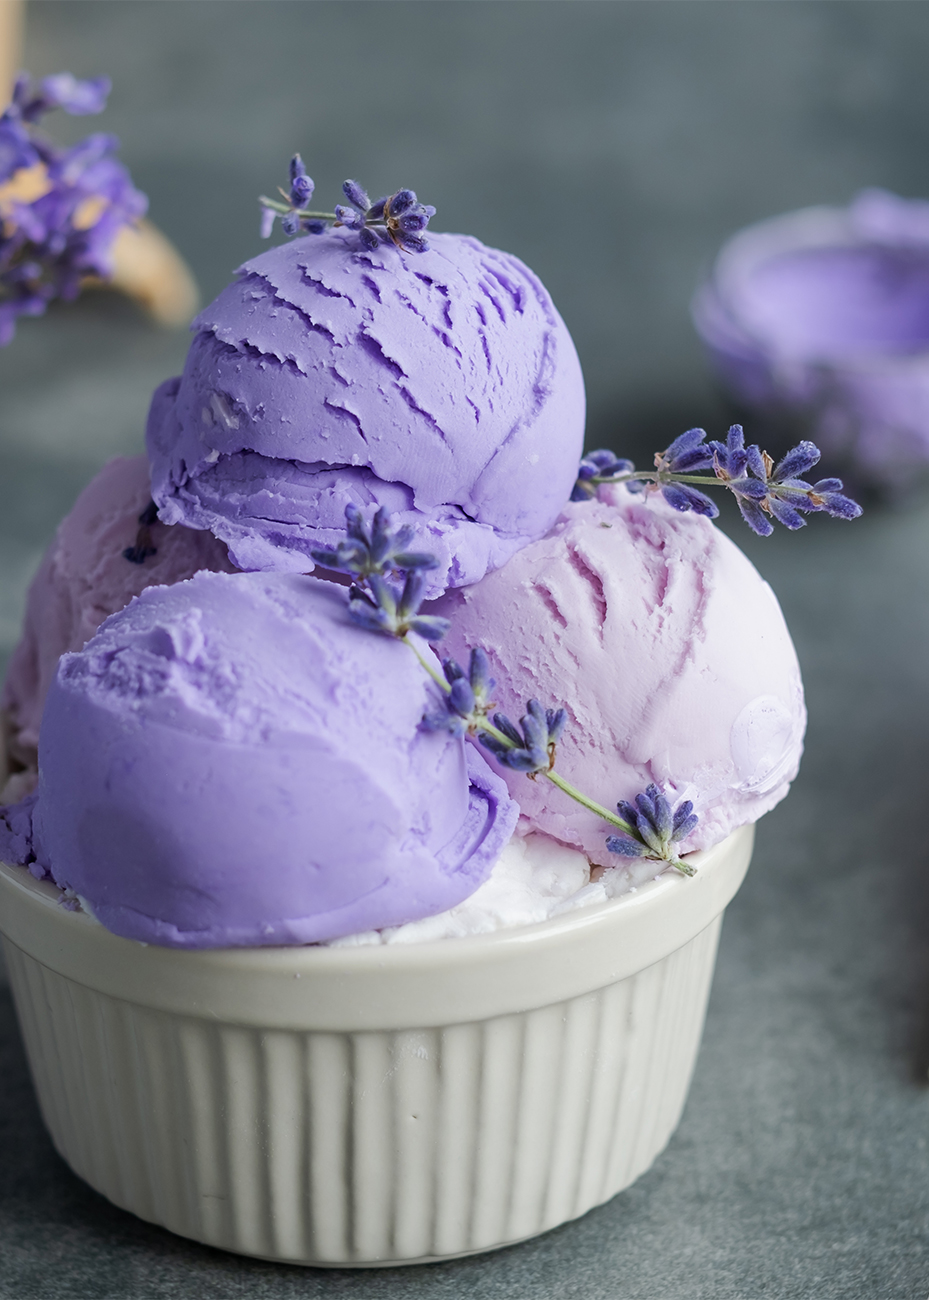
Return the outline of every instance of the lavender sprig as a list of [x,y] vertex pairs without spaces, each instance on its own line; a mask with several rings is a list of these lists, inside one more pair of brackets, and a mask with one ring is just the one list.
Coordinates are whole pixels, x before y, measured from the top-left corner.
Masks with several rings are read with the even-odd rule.
[[428,251],[429,245],[422,234],[435,212],[435,208],[418,202],[415,192],[405,188],[371,203],[365,191],[354,181],[348,180],[343,183],[343,192],[353,206],[336,205],[335,212],[337,219],[334,224],[358,231],[362,242],[370,250],[376,249],[380,242],[391,242],[403,251],[418,253]]
[[381,243],[389,243],[406,253],[421,253],[428,250],[429,245],[423,234],[436,210],[433,206],[420,203],[412,190],[401,189],[372,203],[364,189],[355,180],[345,180],[342,190],[349,204],[337,204],[333,212],[314,211],[307,207],[315,188],[298,153],[290,161],[290,190],[280,190],[284,203],[262,196],[258,199],[262,207],[261,235],[264,239],[270,236],[276,216],[280,216],[284,233],[291,236],[307,233],[320,234],[330,225],[356,231],[363,247],[373,252]]
[[631,803],[621,800],[616,805],[621,816],[631,829],[623,834],[609,836],[606,841],[609,851],[626,858],[649,857],[655,856],[670,862],[686,875],[694,874],[693,869],[678,858],[673,846],[684,839],[695,829],[699,819],[693,811],[692,801],[686,800],[672,813],[670,802],[658,786],[653,783]]
[[482,730],[478,736],[479,742],[493,754],[505,766],[533,777],[540,773],[547,773],[554,767],[556,746],[564,729],[567,717],[565,708],[545,709],[536,699],[529,699],[526,713],[520,720],[521,733],[505,714],[494,713],[495,728],[507,739],[503,742],[496,733]]
[[[636,819],[628,815],[633,805],[619,803],[618,816],[581,793],[555,770],[556,746],[565,728],[566,710],[544,709],[537,700],[530,700],[519,731],[505,714],[494,713],[492,723],[487,716],[494,706],[490,698],[495,683],[489,672],[489,659],[481,646],[472,650],[467,675],[454,659],[443,660],[444,680],[434,677],[444,693],[440,706],[423,717],[423,725],[430,730],[445,730],[457,735],[471,734],[505,766],[534,778],[544,776],[574,800],[617,828],[622,836],[609,836],[606,847],[622,856],[644,856],[664,861],[685,875],[693,875],[693,869],[681,861],[673,845],[691,832],[699,821],[690,802],[682,804],[672,820],[673,837],[663,841],[653,834],[649,842],[644,839]],[[654,799],[657,787],[650,786],[642,798]],[[636,845],[634,851],[613,847],[613,841],[620,845]]]
[[368,591],[359,586],[353,586],[350,593],[348,612],[352,621],[362,627],[404,640],[410,632],[415,632],[429,642],[438,642],[448,633],[450,621],[438,616],[423,615],[419,613],[423,598],[425,580],[420,569],[407,573],[402,589],[396,586],[376,572],[367,577]]
[[494,712],[492,724],[487,718],[495,704],[490,698],[495,682],[490,675],[488,656],[481,646],[471,651],[468,673],[453,659],[443,660],[445,682],[439,681],[445,693],[440,707],[425,716],[422,723],[430,730],[446,730],[454,734],[471,734],[505,766],[532,776],[542,773],[548,774],[554,767],[556,746],[564,729],[567,717],[566,709],[546,709],[535,699],[528,701],[526,713],[520,721],[521,732],[505,714]]
[[365,579],[374,574],[385,575],[392,572],[434,569],[439,562],[432,554],[411,551],[408,549],[415,536],[415,530],[409,526],[392,527],[385,506],[376,511],[370,526],[366,524],[361,510],[351,502],[345,509],[347,538],[339,541],[336,547],[315,548],[310,552],[314,561],[324,567],[351,575],[357,579]]
[[[677,511],[692,511],[713,519],[719,514],[715,503],[695,486],[722,486],[733,492],[744,519],[757,534],[768,537],[774,530],[772,518],[793,531],[805,525],[802,513],[824,512],[836,518],[852,519],[861,515],[861,506],[843,494],[842,480],[830,477],[811,484],[800,477],[819,462],[821,452],[812,442],[802,441],[777,463],[756,445],[745,447],[742,425],[732,425],[725,442],[706,442],[706,432],[695,427],[676,438],[664,452],[656,454],[654,471],[637,471],[630,462],[618,460],[612,452],[604,450],[591,453],[583,460],[571,500],[591,499],[600,484],[626,482],[633,489],[643,490],[649,486],[658,490]],[[695,471],[712,468],[715,476],[703,475]]]
[[18,316],[42,314],[53,298],[74,299],[87,276],[106,278],[112,273],[111,251],[118,230],[144,214],[148,201],[132,184],[128,171],[116,160],[117,138],[102,133],[92,134],[68,150],[59,148],[37,131],[36,124],[47,112],[60,107],[74,116],[102,112],[110,89],[108,78],[80,81],[67,72],[46,78],[36,87],[25,73],[17,78],[11,102],[0,117],[0,347],[12,340]]
[[683,512],[691,511],[709,518],[718,517],[718,508],[712,500],[687,482],[697,471],[712,465],[712,453],[705,444],[706,432],[699,428],[692,428],[675,439],[664,452],[655,455],[656,478],[665,499],[676,509]]
[[[315,548],[311,553],[314,560],[325,567],[348,574],[355,580],[350,591],[348,611],[351,620],[368,630],[403,639],[412,631],[433,643],[443,638],[450,626],[449,621],[438,616],[419,614],[424,599],[425,571],[436,567],[437,561],[433,555],[407,550],[415,534],[410,526],[392,527],[386,507],[379,507],[369,525],[358,507],[351,502],[346,508],[346,535],[335,547]],[[399,577],[400,583],[389,580],[391,576]]]
[[490,697],[496,682],[489,674],[489,660],[483,648],[478,647],[471,651],[468,675],[454,659],[448,658],[441,662],[448,687],[439,707],[422,719],[428,730],[446,730],[456,735],[476,734],[478,727],[483,724],[494,704]]
[[285,206],[263,197],[259,201],[263,206],[261,226],[261,237],[266,238],[270,237],[276,215],[281,215],[281,224],[285,234],[291,237],[306,233],[321,234],[326,228],[328,214],[319,214],[309,211],[307,207],[312,197],[315,187],[313,180],[308,175],[299,152],[292,157],[289,167],[289,190],[278,189],[286,202]]
[[775,464],[771,456],[754,445],[745,448],[742,426],[734,425],[729,430],[726,444],[711,442],[717,477],[733,491],[744,519],[758,535],[767,536],[774,531],[771,516],[790,530],[795,530],[806,525],[800,513],[824,511],[834,517],[852,519],[861,515],[861,507],[842,493],[842,481],[835,478],[823,479],[811,485],[800,478],[820,460],[820,450],[811,441],[802,441]]
[[[451,626],[447,618],[421,613],[426,570],[436,566],[434,556],[407,550],[415,534],[410,527],[392,528],[386,508],[379,508],[369,525],[356,505],[346,507],[346,537],[334,547],[313,550],[313,558],[322,565],[351,574],[356,580],[349,593],[348,613],[351,620],[364,629],[405,641],[442,693],[440,703],[422,719],[426,729],[473,736],[504,765],[533,779],[540,775],[630,838],[638,834],[636,825],[585,796],[555,770],[556,747],[567,721],[565,708],[545,708],[536,700],[529,700],[518,729],[504,713],[489,715],[494,706],[491,696],[495,684],[486,652],[480,646],[472,649],[467,674],[454,659],[444,659],[440,676],[410,637],[411,632],[434,644],[443,638]],[[688,874],[692,873],[669,846],[660,846],[649,854]],[[403,577],[402,588],[387,575]]]

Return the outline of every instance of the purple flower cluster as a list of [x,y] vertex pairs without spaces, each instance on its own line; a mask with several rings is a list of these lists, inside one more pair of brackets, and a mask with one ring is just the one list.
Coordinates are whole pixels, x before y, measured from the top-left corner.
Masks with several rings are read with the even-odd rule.
[[455,735],[474,734],[493,706],[490,696],[496,681],[490,676],[488,658],[483,648],[477,647],[471,651],[467,676],[456,660],[449,658],[442,661],[443,672],[449,688],[436,711],[425,716],[423,721],[428,730],[446,730]]
[[12,101],[0,118],[0,347],[14,336],[16,319],[22,315],[40,316],[53,298],[74,299],[85,276],[107,277],[112,272],[111,251],[118,229],[142,216],[148,207],[146,197],[133,187],[129,173],[116,159],[117,138],[103,133],[91,134],[70,149],[58,148],[36,129],[36,123],[49,111],[60,108],[73,115],[95,114],[103,110],[111,85],[107,78],[81,81],[64,72],[34,84],[25,73],[16,78]]
[[701,469],[713,467],[713,455],[710,445],[705,444],[706,432],[700,428],[692,428],[676,438],[665,451],[655,455],[655,466],[663,497],[676,509],[683,512],[691,511],[714,519],[719,513],[718,508],[710,498],[689,484],[669,481],[672,475],[694,475]]
[[580,461],[578,477],[570,498],[574,502],[584,501],[596,497],[598,482],[626,474],[634,470],[633,462],[623,458],[617,458],[613,452],[604,449],[589,453]]
[[357,182],[346,179],[342,189],[351,206],[337,205],[335,211],[337,218],[336,224],[358,231],[362,243],[370,250],[376,249],[381,242],[391,242],[404,252],[419,253],[427,251],[430,246],[422,234],[436,210],[433,206],[421,204],[412,190],[402,189],[389,196],[380,198],[372,204],[367,194]]
[[531,776],[549,772],[554,766],[556,745],[564,730],[567,714],[565,709],[546,709],[535,698],[527,702],[527,712],[520,720],[521,733],[505,714],[495,712],[493,720],[495,728],[502,734],[504,740],[488,731],[481,730],[478,737],[481,744],[491,752],[502,765]]
[[[350,592],[348,612],[351,620],[366,629],[403,639],[411,630],[432,643],[443,638],[449,627],[448,620],[437,616],[421,615],[419,611],[424,597],[424,572],[437,565],[434,555],[407,550],[415,534],[409,526],[392,527],[386,508],[380,506],[369,525],[358,507],[351,503],[346,508],[346,535],[335,547],[317,548],[310,552],[315,562],[329,569],[349,575],[354,579]],[[389,580],[387,575],[398,575],[399,584]]]
[[[305,233],[320,234],[326,229],[327,223],[325,219],[307,216],[306,210],[315,189],[314,181],[308,175],[299,152],[292,157],[289,169],[290,191],[279,190],[289,204],[289,210],[281,214],[281,222],[284,233],[291,237]],[[265,207],[262,212],[261,235],[267,239],[271,234],[276,213],[273,209]]]
[[[644,491],[649,484],[658,489],[673,508],[715,519],[719,508],[699,487],[722,485],[734,493],[744,519],[757,534],[768,537],[773,531],[772,518],[791,530],[804,526],[803,513],[825,512],[836,518],[853,519],[862,513],[860,506],[842,493],[842,480],[829,478],[810,484],[800,477],[820,461],[820,451],[812,442],[802,441],[777,463],[756,445],[745,446],[742,425],[732,425],[725,443],[706,440],[705,430],[693,427],[674,440],[666,450],[655,455],[655,470],[637,472],[631,462],[618,459],[609,450],[591,452],[581,461],[578,478],[571,498],[575,502],[592,498],[601,483],[626,481],[631,490]],[[712,470],[712,476],[699,471]]]
[[775,465],[772,457],[755,445],[745,447],[742,427],[734,424],[729,431],[726,444],[711,442],[715,474],[735,495],[743,518],[758,535],[767,536],[773,532],[772,517],[789,529],[795,530],[806,525],[800,513],[825,512],[836,518],[853,519],[862,513],[860,506],[842,493],[843,482],[836,478],[823,479],[811,485],[801,479],[820,459],[820,451],[811,441],[803,441],[791,450]]
[[450,624],[447,619],[433,615],[424,615],[419,612],[423,599],[425,580],[420,569],[415,569],[406,574],[402,587],[396,585],[377,573],[369,574],[366,581],[367,589],[356,585],[351,588],[348,611],[353,622],[366,629],[402,639],[412,630],[428,642],[437,642],[447,634]]
[[430,730],[445,730],[457,735],[472,734],[506,767],[530,775],[550,771],[554,764],[556,745],[566,725],[566,709],[546,709],[535,699],[528,701],[526,714],[520,721],[521,733],[504,713],[494,713],[492,726],[487,719],[493,703],[490,697],[496,682],[489,672],[489,660],[483,648],[477,646],[471,652],[467,675],[455,659],[443,660],[443,671],[448,687],[437,709],[423,718],[423,725]]
[[290,165],[290,187],[288,191],[280,189],[284,204],[263,196],[258,200],[262,206],[261,235],[265,238],[270,236],[276,216],[280,216],[283,230],[289,236],[307,233],[320,234],[329,223],[357,232],[363,248],[374,250],[382,243],[390,243],[408,254],[428,251],[429,245],[423,234],[431,217],[435,215],[435,208],[418,202],[415,191],[401,189],[372,203],[366,191],[355,180],[346,180],[342,186],[348,205],[338,204],[332,213],[312,211],[307,207],[314,191],[314,183],[309,176],[299,154],[295,154]]
[[656,784],[649,784],[644,792],[636,796],[634,803],[622,800],[616,805],[620,816],[629,826],[629,833],[608,836],[606,843],[609,851],[626,858],[653,857],[671,862],[686,874],[693,874],[692,869],[681,863],[676,856],[673,846],[684,839],[694,830],[699,820],[690,801],[684,801],[673,814],[669,801]]
[[410,526],[392,527],[386,507],[380,507],[376,512],[370,525],[366,524],[361,510],[352,503],[346,506],[346,536],[333,548],[318,548],[311,551],[314,561],[326,568],[364,580],[370,575],[433,569],[437,566],[437,559],[430,553],[410,552],[408,548],[416,533]]

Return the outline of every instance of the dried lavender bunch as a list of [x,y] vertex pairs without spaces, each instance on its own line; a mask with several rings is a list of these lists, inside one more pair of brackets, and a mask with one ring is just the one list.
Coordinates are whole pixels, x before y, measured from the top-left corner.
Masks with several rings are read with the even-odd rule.
[[442,661],[443,675],[438,674],[409,637],[412,631],[434,645],[446,635],[450,625],[446,618],[421,612],[425,571],[436,565],[434,556],[407,550],[414,534],[408,527],[394,528],[384,507],[379,508],[369,526],[356,506],[346,507],[346,537],[335,546],[313,550],[314,561],[330,569],[351,575],[354,580],[349,596],[348,615],[360,627],[405,641],[441,692],[435,708],[424,716],[422,725],[432,730],[446,730],[457,735],[471,734],[503,764],[534,779],[541,775],[623,834],[608,838],[608,848],[628,858],[626,849],[612,849],[611,841],[641,845],[634,855],[657,858],[688,876],[694,870],[680,860],[673,845],[698,824],[690,803],[684,805],[687,829],[672,839],[643,839],[637,820],[627,818],[623,809],[633,805],[618,805],[619,816],[586,796],[555,771],[556,749],[568,718],[565,708],[545,708],[536,700],[529,700],[518,728],[505,714],[494,712],[493,689],[486,652],[480,646],[472,650],[467,674],[453,658]]
[[13,339],[17,317],[42,315],[53,298],[75,299],[86,276],[106,278],[112,273],[111,247],[120,228],[140,218],[147,209],[147,198],[133,186],[128,171],[116,160],[117,138],[96,132],[69,149],[60,149],[38,131],[36,125],[45,114],[59,107],[75,116],[102,112],[111,86],[107,78],[81,81],[64,72],[34,84],[26,73],[16,79],[12,101],[0,117],[0,347]]
[[[611,451],[600,450],[583,457],[571,500],[581,501],[593,498],[601,484],[626,482],[633,491],[658,490],[677,511],[691,511],[715,519],[719,507],[699,488],[707,486],[722,486],[733,492],[744,520],[760,536],[769,536],[774,530],[774,519],[793,531],[805,525],[803,513],[824,512],[836,518],[853,519],[862,513],[860,506],[842,493],[843,481],[831,477],[811,484],[800,477],[818,463],[821,453],[814,443],[803,440],[777,463],[756,445],[745,447],[743,427],[737,424],[730,427],[726,442],[707,441],[704,429],[689,429],[656,456],[654,471],[638,471],[630,461],[617,459]],[[696,472],[712,468],[713,476]]]
[[329,224],[356,231],[363,247],[373,250],[388,242],[408,254],[428,251],[429,245],[423,234],[431,217],[435,215],[435,208],[418,202],[415,192],[403,188],[372,203],[364,189],[355,180],[345,180],[342,188],[349,205],[336,205],[333,212],[313,211],[308,206],[315,188],[298,153],[291,160],[289,190],[279,189],[284,203],[261,195],[259,202],[262,206],[261,234],[265,239],[271,235],[275,218],[280,216],[284,233],[289,236],[322,233]]

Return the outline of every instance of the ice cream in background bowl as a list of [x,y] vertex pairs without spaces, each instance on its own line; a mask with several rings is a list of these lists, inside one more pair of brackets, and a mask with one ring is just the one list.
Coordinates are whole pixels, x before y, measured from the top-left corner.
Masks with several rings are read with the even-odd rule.
[[[104,625],[59,663],[39,734],[39,790],[1,813],[0,909],[4,947],[45,1122],[69,1165],[119,1206],[202,1242],[275,1260],[346,1267],[440,1260],[512,1243],[574,1218],[632,1183],[665,1145],[681,1114],[700,1038],[722,915],[749,865],[753,821],[783,796],[798,764],[805,715],[795,656],[775,600],[750,563],[714,529],[704,485],[730,489],[755,532],[801,527],[805,511],[855,516],[838,480],[805,481],[819,453],[805,442],[776,465],[734,427],[724,445],[690,429],[640,472],[604,450],[579,461],[583,392],[574,348],[543,287],[519,261],[460,235],[422,236],[431,211],[404,189],[372,204],[353,181],[333,215],[309,208],[313,185],[295,156],[285,202],[262,200],[297,240],[252,260],[198,322],[185,374],[156,391],[147,429],[152,491],[164,532],[223,572],[189,574],[162,555],[164,586],[126,572],[149,564],[144,537],[115,542],[139,501],[119,488],[88,534],[109,588]],[[66,647],[42,634],[42,608],[62,599],[42,577],[30,618],[34,664]],[[350,589],[304,575],[313,565],[342,574]],[[452,620],[442,663],[432,649]]]
[[725,244],[693,302],[693,318],[721,382],[741,410],[763,417],[773,436],[786,446],[800,428],[820,445],[829,460],[850,467],[860,481],[899,490],[929,468],[929,201],[903,199],[881,189],[863,190],[848,207],[813,207],[766,220],[738,232]]

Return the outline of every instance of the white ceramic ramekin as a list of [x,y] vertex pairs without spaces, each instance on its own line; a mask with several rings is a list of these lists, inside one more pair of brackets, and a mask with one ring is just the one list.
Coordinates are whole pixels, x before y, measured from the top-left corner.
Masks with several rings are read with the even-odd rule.
[[43,1116],[59,1152],[78,1175],[116,1204],[182,1235],[229,1250],[286,1262],[345,1267],[434,1261],[502,1246],[558,1226],[613,1196],[648,1168],[678,1123],[698,1048],[722,915],[747,870],[754,835],[748,826],[693,860],[699,871],[689,880],[670,873],[629,895],[533,925],[468,939],[376,947],[231,949],[190,952],[146,946],[114,936],[87,916],[60,908],[56,891],[19,868],[0,866],[0,928],[13,991]]

